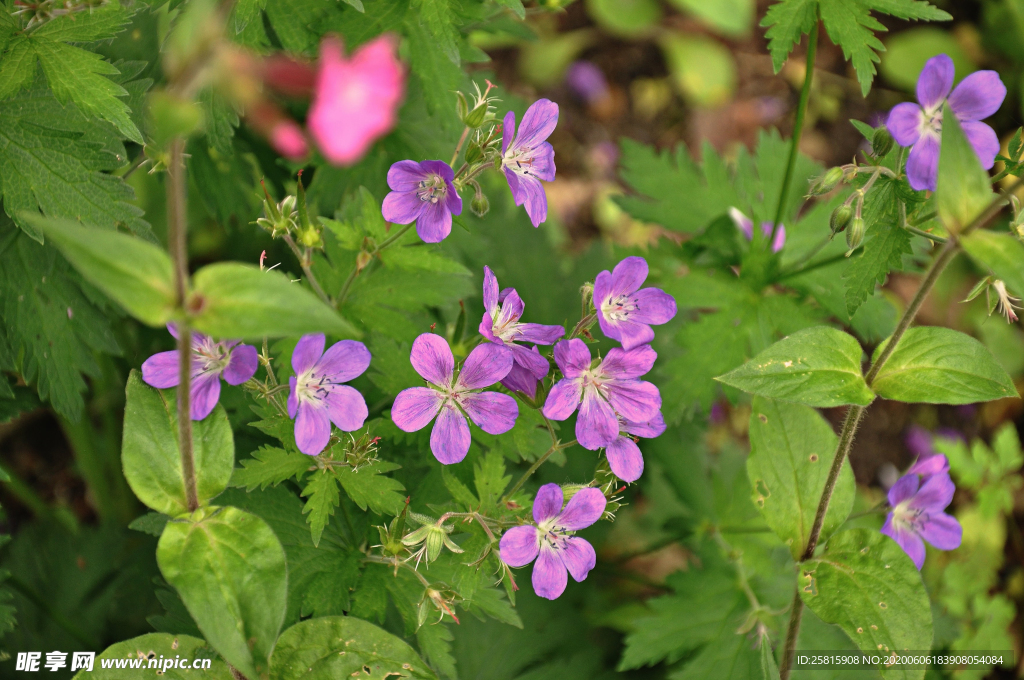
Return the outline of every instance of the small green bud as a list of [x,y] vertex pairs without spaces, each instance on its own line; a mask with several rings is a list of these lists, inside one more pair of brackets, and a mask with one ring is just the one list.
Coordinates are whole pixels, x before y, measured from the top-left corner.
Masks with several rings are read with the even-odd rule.
[[468,146],[465,153],[465,162],[471,164],[479,161],[483,159],[484,155],[483,150],[475,139]]
[[847,255],[851,254],[853,250],[860,246],[863,241],[866,227],[864,220],[860,217],[854,217],[849,224],[849,228],[846,235],[847,244],[850,249]]
[[477,193],[472,200],[469,207],[475,216],[482,217],[489,211],[489,201],[486,195],[482,193]]
[[812,183],[810,190],[810,195],[823,195],[833,190],[843,178],[843,169],[837,166],[829,169],[825,173]]
[[872,137],[871,144],[874,155],[879,157],[887,155],[892,148],[894,142],[893,138],[885,126],[883,125],[876,129]]
[[464,121],[468,115],[469,110],[466,98],[462,92],[459,91],[455,92],[457,100],[456,104],[457,114],[460,120]]
[[502,170],[503,164],[503,156],[497,154],[494,159],[494,169],[499,172],[503,171]]
[[843,204],[835,209],[831,214],[829,224],[833,236],[846,230],[853,216],[853,210],[851,206],[847,204]]
[[487,118],[488,108],[488,102],[484,101],[479,103],[476,107],[469,111],[467,115],[462,119],[463,123],[468,127],[472,129],[476,129],[483,125]]

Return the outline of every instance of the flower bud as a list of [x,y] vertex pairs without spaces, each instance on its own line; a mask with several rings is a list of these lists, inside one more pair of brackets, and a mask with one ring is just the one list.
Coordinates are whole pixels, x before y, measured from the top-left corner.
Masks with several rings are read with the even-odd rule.
[[298,239],[304,246],[312,248],[317,247],[321,245],[321,239],[320,234],[316,228],[311,225],[309,227],[301,231],[298,236]]
[[809,191],[810,195],[823,195],[833,190],[843,178],[844,173],[841,167],[836,166],[831,168],[813,182]]
[[854,217],[849,224],[849,228],[846,235],[847,244],[850,250],[846,255],[851,255],[853,250],[860,246],[863,241],[866,227],[864,220],[860,217]]
[[475,216],[482,217],[489,211],[489,201],[486,195],[482,193],[477,193],[472,200],[469,207]]
[[483,159],[484,155],[483,151],[479,144],[475,139],[468,146],[465,153],[465,161],[468,163],[474,163]]
[[879,157],[887,155],[892,148],[894,142],[893,138],[885,126],[886,125],[882,125],[874,131],[871,142],[871,144],[874,155]]
[[829,224],[833,236],[846,230],[853,216],[853,208],[848,204],[843,204],[835,209],[831,214]]
[[370,263],[372,259],[372,255],[365,250],[361,250],[358,254],[356,260],[356,269],[357,273],[362,271]]

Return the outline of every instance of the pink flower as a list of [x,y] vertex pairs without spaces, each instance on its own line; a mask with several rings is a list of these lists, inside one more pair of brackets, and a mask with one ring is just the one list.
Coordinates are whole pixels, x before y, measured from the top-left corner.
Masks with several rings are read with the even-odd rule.
[[374,141],[385,134],[395,125],[397,108],[404,94],[404,68],[395,56],[396,40],[392,35],[382,35],[358,48],[349,60],[345,58],[342,43],[337,38],[326,38],[321,45],[320,64],[312,103],[307,122],[309,130],[326,158],[333,163],[343,165],[353,164],[365,154]]
[[308,148],[305,137],[300,127],[292,121],[286,119],[278,123],[271,132],[270,141],[274,148],[282,155],[291,160],[300,160],[308,154]]

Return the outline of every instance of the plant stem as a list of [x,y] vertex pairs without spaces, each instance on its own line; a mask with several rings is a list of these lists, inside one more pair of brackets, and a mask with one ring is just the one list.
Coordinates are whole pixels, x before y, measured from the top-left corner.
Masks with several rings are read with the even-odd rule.
[[908,224],[904,225],[904,229],[911,233],[928,239],[935,243],[943,244],[948,241],[948,239],[914,227]]
[[790,674],[803,611],[803,602],[798,589],[796,589],[791,607],[790,617],[787,629],[783,655],[780,665],[780,680],[788,680]]
[[192,422],[190,414],[191,350],[191,330],[185,310],[188,274],[186,194],[185,173],[183,158],[185,141],[180,137],[172,141],[167,174],[167,196],[168,244],[174,264],[174,278],[177,308],[183,313],[177,325],[179,361],[179,382],[177,393],[178,437],[186,499],[189,512],[193,512],[199,507],[196,483],[192,436]]
[[806,73],[798,104],[787,165],[779,198],[777,210],[770,237],[766,241],[769,248],[774,241],[777,231],[785,213],[787,198],[792,180],[799,151],[799,147],[805,115],[809,99],[813,76],[819,29],[819,21],[816,15],[816,20],[809,34],[806,58]]
[[456,147],[449,165],[453,167],[457,159],[463,145],[470,131],[470,129],[467,125],[464,129]]
[[299,248],[290,234],[285,234],[283,239],[290,248],[297,259],[307,279],[314,291],[323,302],[329,306],[333,307],[334,305],[319,283],[312,270],[310,264],[310,253],[308,248],[304,254]]
[[[369,254],[371,259],[385,249],[390,246],[412,228],[414,223],[410,223],[397,230],[397,231],[375,247]],[[354,266],[348,277],[342,287],[333,306],[337,309],[341,308],[345,301],[352,285],[359,272],[358,268]]]
[[501,501],[505,503],[514,493],[518,491],[532,474],[557,451],[576,444],[576,439],[569,442],[553,444],[541,457],[537,459],[523,475],[505,495]]

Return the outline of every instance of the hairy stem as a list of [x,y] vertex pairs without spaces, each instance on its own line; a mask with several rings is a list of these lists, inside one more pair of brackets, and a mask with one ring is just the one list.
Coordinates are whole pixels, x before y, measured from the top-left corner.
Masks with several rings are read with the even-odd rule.
[[[167,204],[168,244],[174,264],[174,279],[177,309],[185,312],[188,274],[185,168],[183,158],[185,139],[178,138],[171,142],[170,158],[167,174]],[[191,330],[186,312],[177,323],[179,363],[179,383],[177,391],[178,435],[181,464],[188,509],[192,513],[199,507],[196,483],[190,410],[191,352]]]
[[455,149],[451,160],[448,166],[454,166],[459,154],[466,139],[470,131],[470,127],[466,126],[463,131],[457,145]]
[[784,643],[784,651],[780,666],[780,680],[788,680],[791,670],[804,605],[798,589],[794,593],[786,636]]
[[[411,223],[402,227],[393,234],[376,246],[369,254],[371,259],[385,249],[390,246],[412,228],[414,223]],[[346,300],[352,285],[359,272],[359,268],[354,266],[342,287],[333,306],[339,310]]]
[[787,198],[792,180],[799,151],[799,147],[805,115],[809,99],[814,70],[814,65],[818,40],[819,22],[817,17],[808,37],[808,45],[806,57],[806,73],[798,104],[787,165],[779,198],[777,210],[770,237],[766,241],[768,249],[774,242],[777,231],[785,213]]
[[333,307],[334,305],[319,283],[311,268],[311,263],[310,250],[307,248],[305,252],[300,249],[290,234],[285,234],[283,239],[292,251],[299,263],[310,285],[314,291],[323,302],[329,306]]

